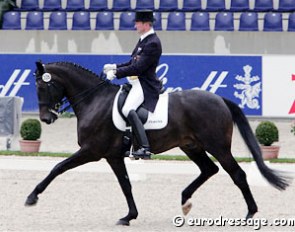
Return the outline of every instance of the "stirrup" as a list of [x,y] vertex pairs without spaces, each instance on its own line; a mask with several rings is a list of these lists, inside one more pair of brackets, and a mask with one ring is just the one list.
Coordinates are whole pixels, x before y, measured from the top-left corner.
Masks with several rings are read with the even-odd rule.
[[129,156],[130,158],[139,159],[151,159],[151,152],[149,150],[144,148],[141,148],[136,151],[131,152],[131,155],[130,153],[129,151]]

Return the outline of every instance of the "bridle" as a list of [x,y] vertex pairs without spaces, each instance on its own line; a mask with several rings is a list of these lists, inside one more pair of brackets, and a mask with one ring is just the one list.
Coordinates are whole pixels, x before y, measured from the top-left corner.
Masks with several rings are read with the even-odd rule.
[[[38,101],[39,107],[44,106],[48,107],[49,111],[55,114],[57,114],[61,115],[72,107],[76,106],[86,99],[86,98],[90,96],[99,88],[109,81],[105,79],[105,76],[102,72],[100,75],[101,80],[102,78],[102,82],[75,95],[69,99],[65,97],[56,103],[52,103],[54,102],[53,91],[58,91],[58,93],[63,92],[64,88],[60,83],[56,82],[51,78],[51,74],[45,71],[45,65],[43,65],[44,69],[44,72],[41,76],[37,76],[35,72],[34,74],[36,77],[36,81],[41,81],[46,84],[44,85],[46,86],[45,91],[46,100],[44,101]],[[60,108],[63,106],[64,106],[61,110]],[[63,105],[67,104],[66,106]]]
[[57,103],[53,103],[54,101],[53,93],[54,91],[61,92],[63,91],[63,87],[58,83],[52,80],[51,75],[50,73],[45,72],[41,75],[43,76],[36,76],[36,73],[34,74],[36,77],[36,82],[41,81],[45,84],[45,91],[44,95],[46,96],[45,100],[41,101],[42,100],[38,99],[38,103],[39,107],[44,106],[48,107],[49,111],[53,112],[54,113],[59,113],[60,103],[62,100],[61,101]]

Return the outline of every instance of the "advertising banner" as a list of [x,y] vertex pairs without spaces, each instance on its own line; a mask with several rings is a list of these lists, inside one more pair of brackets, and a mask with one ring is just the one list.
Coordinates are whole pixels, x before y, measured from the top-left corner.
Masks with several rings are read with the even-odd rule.
[[279,116],[277,117],[293,116],[295,117],[295,56],[268,56],[263,58],[263,75],[267,81],[263,82],[263,115],[266,116]]
[[[261,116],[263,111],[263,98],[268,97],[266,93],[262,94],[263,90],[262,65],[262,56],[215,56],[183,55],[163,55],[157,68],[157,77],[162,80],[165,88],[168,92],[185,90],[186,89],[199,89],[211,92],[229,99],[237,103],[247,115],[252,115]],[[119,63],[128,61],[131,56],[125,55],[56,55],[34,54],[0,54],[0,96],[19,96],[24,99],[23,112],[38,112],[38,106],[33,73],[35,72],[35,62],[40,60],[44,63],[64,61],[76,63],[98,74],[100,74],[105,63]],[[126,79],[115,82],[119,85],[127,80]],[[269,112],[275,115],[276,112]]]

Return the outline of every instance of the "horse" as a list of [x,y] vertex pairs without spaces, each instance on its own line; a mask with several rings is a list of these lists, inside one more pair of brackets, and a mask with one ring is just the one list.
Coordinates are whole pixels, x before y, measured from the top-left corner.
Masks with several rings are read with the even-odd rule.
[[[289,184],[289,177],[271,169],[264,163],[259,145],[244,113],[235,103],[210,92],[199,90],[185,90],[169,93],[168,114],[169,119],[165,128],[158,130],[148,130],[147,134],[150,144],[152,153],[157,154],[178,146],[198,167],[202,173],[181,192],[181,206],[185,215],[190,211],[192,204],[190,200],[194,192],[211,177],[219,171],[218,167],[212,160],[208,154],[212,155],[220,163],[222,167],[230,176],[235,184],[241,191],[248,208],[246,218],[252,218],[258,209],[246,179],[246,175],[234,158],[231,152],[231,147],[233,127],[236,124],[261,173],[271,185],[280,190],[284,190]],[[112,107],[116,94],[120,89],[120,85],[114,84],[91,71],[77,64],[68,62],[53,62],[44,64],[39,60],[36,65],[35,77],[39,108],[39,114],[40,120],[48,124],[54,123],[58,117],[56,113],[64,103],[66,98],[77,118],[78,142],[80,149],[69,157],[57,164],[50,172],[45,179],[41,181],[27,197],[25,205],[29,206],[37,203],[38,197],[55,178],[66,171],[87,163],[105,159],[112,169],[117,178],[128,205],[128,212],[126,216],[119,219],[116,224],[121,225],[130,225],[130,221],[137,218],[138,212],[133,196],[132,189],[124,161],[125,157],[122,150],[124,133],[116,128],[112,120]]]

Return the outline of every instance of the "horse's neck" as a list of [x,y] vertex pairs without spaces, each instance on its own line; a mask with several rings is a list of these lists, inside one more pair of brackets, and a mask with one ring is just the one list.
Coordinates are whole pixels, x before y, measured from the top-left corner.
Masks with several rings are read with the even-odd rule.
[[76,98],[80,98],[81,96],[86,95],[94,88],[102,83],[104,81],[97,77],[98,78],[89,77],[85,74],[78,72],[75,73],[70,75],[63,79],[66,83],[63,84],[66,86],[66,97],[71,101],[72,98],[76,102]]
[[103,80],[88,70],[68,64],[63,65],[54,67],[58,69],[57,74],[63,77],[61,80],[66,90],[65,96],[69,101],[76,115],[83,114],[80,112],[89,112],[89,109],[93,108],[93,101],[97,102],[101,102],[100,109],[102,105],[103,106],[108,106],[111,104],[114,97],[119,87]]
[[91,112],[95,109],[94,108],[98,107],[102,110],[96,112],[99,113],[105,114],[109,109],[112,104],[113,101],[118,90],[119,90],[119,86],[109,84],[108,82],[103,83],[99,81],[96,85],[92,85],[87,88],[83,88],[80,92],[80,94],[82,90],[85,94],[83,97],[83,94],[79,97],[73,100],[76,100],[72,102],[71,103],[74,111],[77,116],[81,116]]

